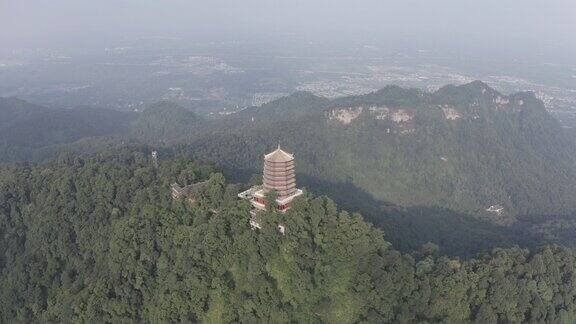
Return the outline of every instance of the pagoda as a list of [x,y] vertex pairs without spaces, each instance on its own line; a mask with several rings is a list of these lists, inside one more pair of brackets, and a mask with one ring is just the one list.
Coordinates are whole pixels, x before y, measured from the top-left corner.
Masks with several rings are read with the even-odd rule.
[[264,156],[263,181],[263,185],[253,187],[248,190],[241,193],[238,196],[243,199],[249,199],[254,208],[253,215],[262,210],[266,210],[266,196],[271,190],[275,190],[277,194],[276,201],[277,210],[280,212],[286,212],[291,206],[292,200],[302,194],[302,190],[296,188],[295,170],[294,155],[286,152],[279,145],[276,150]]

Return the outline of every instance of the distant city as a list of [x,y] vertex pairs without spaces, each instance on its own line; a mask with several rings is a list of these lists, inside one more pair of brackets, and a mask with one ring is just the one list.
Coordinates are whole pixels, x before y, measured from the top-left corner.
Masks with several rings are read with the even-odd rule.
[[[64,108],[90,106],[139,111],[151,103],[164,100],[173,101],[196,112],[210,116],[228,115],[250,106],[259,106],[296,91],[307,91],[320,96],[331,98],[369,93],[391,84],[433,91],[446,84],[458,85],[480,79],[503,93],[532,90],[567,129],[576,124],[576,66],[563,66],[548,63],[492,61],[476,62],[473,69],[461,62],[466,61],[456,56],[453,60],[438,57],[434,51],[425,50],[383,51],[377,45],[365,44],[357,45],[355,56],[347,56],[338,48],[324,48],[319,44],[311,50],[315,55],[300,55],[296,45],[292,55],[278,55],[279,49],[266,49],[264,45],[241,42],[201,43],[183,44],[181,39],[165,37],[151,40],[164,46],[148,46],[150,39],[138,39],[119,46],[112,46],[86,52],[40,49],[15,51],[0,58],[0,96],[7,97],[13,96],[41,104]],[[501,74],[500,65],[514,65]]]

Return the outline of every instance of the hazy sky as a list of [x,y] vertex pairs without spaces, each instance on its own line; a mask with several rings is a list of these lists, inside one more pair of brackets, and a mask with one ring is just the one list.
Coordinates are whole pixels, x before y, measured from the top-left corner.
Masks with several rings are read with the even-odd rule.
[[308,36],[337,34],[342,32],[361,33],[383,38],[395,35],[420,35],[458,40],[468,37],[474,37],[488,41],[493,38],[502,40],[556,43],[571,47],[576,46],[576,0],[346,0],[153,0],[0,0],[0,39],[6,47],[21,43],[45,45],[54,40],[70,40],[86,37],[106,38],[161,35],[173,33],[240,34],[244,36],[266,34],[271,35],[289,32]]

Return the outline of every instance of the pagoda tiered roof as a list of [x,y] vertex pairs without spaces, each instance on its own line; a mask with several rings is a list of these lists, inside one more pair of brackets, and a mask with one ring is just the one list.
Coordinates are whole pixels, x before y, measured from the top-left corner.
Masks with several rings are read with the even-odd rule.
[[278,145],[278,148],[274,151],[270,153],[265,155],[265,161],[267,161],[277,163],[281,163],[290,162],[294,160],[294,158],[293,154],[290,154],[281,149],[280,145]]

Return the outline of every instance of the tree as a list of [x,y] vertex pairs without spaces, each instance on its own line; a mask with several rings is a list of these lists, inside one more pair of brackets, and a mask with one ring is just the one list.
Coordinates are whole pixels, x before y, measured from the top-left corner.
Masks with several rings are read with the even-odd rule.
[[[492,253],[462,261],[433,253],[412,255],[394,250],[381,231],[365,221],[359,214],[342,211],[326,196],[302,195],[287,213],[263,213],[262,231],[252,231],[247,223],[250,216],[248,204],[234,197],[222,174],[212,173],[202,193],[202,201],[192,205],[173,202],[168,194],[170,181],[184,170],[203,175],[204,166],[165,160],[155,169],[142,152],[127,149],[101,152],[97,155],[69,156],[65,163],[0,166],[0,322],[211,322],[288,323],[292,322],[385,323],[408,322],[518,322],[569,323],[576,315],[576,266],[576,254],[573,249],[551,246],[533,251],[517,248],[495,249]],[[280,217],[288,230],[280,236],[276,228]],[[277,194],[273,191],[266,198],[273,202]],[[434,245],[429,243],[427,251],[435,251]]]
[[278,194],[276,190],[274,189],[273,189],[266,191],[265,198],[267,209],[267,210],[271,212],[275,212],[276,211],[278,207],[277,200]]

